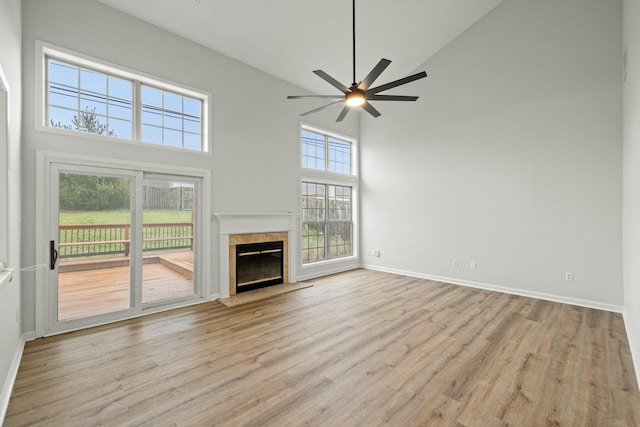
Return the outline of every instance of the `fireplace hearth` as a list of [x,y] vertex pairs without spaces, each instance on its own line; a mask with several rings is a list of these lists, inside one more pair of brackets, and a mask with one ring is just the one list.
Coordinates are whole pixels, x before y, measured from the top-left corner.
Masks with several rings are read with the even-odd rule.
[[284,283],[283,269],[284,265],[284,241],[272,241],[270,242],[265,242],[242,244],[236,245],[236,293],[242,292],[265,287]]

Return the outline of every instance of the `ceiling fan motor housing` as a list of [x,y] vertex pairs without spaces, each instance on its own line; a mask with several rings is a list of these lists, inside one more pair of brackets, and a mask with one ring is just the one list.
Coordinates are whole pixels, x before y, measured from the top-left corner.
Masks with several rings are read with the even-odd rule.
[[353,107],[357,107],[363,105],[366,101],[366,94],[364,90],[360,89],[354,85],[349,88],[349,91],[345,95],[345,101],[347,106]]

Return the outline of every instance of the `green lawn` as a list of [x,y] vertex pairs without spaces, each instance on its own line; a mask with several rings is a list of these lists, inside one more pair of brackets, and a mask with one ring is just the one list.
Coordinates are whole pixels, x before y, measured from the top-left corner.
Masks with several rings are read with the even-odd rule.
[[[102,211],[61,211],[59,215],[59,224],[63,225],[82,224],[125,224],[130,223],[130,212],[127,210],[106,210]],[[143,210],[143,220],[144,224],[155,223],[183,222],[187,223],[192,221],[192,211],[169,210]]]

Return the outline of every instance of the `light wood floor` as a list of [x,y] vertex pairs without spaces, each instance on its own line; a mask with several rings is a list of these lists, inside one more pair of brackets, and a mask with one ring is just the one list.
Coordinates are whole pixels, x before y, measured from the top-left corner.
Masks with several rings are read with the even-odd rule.
[[232,308],[213,302],[27,343],[7,413],[6,426],[173,426],[298,426],[302,425],[349,426],[640,426],[640,398],[621,316],[613,313],[365,270],[357,270],[313,281],[313,287]]

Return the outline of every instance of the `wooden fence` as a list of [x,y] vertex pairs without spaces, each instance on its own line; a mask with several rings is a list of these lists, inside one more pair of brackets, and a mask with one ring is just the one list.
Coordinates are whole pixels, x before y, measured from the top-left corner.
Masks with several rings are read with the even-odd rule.
[[147,209],[167,209],[188,210],[192,210],[193,206],[194,188],[181,186],[168,188],[161,188],[150,186],[143,186],[144,208]]
[[[131,244],[129,224],[83,224],[79,225],[59,225],[59,259],[113,255],[129,256]],[[193,223],[155,223],[153,224],[143,224],[143,252],[184,249],[193,250]]]

